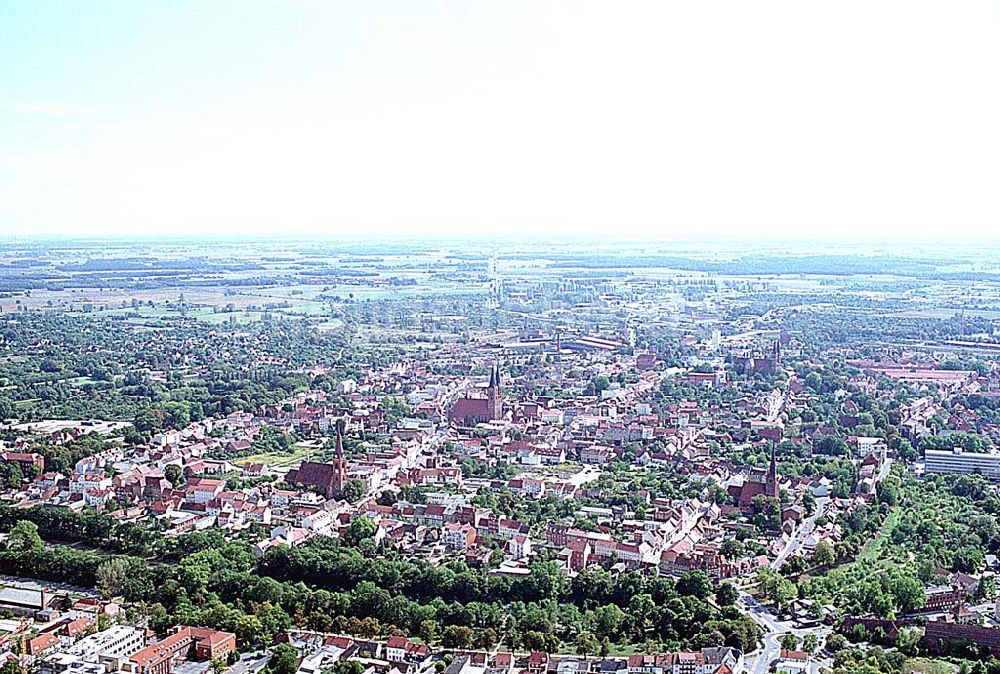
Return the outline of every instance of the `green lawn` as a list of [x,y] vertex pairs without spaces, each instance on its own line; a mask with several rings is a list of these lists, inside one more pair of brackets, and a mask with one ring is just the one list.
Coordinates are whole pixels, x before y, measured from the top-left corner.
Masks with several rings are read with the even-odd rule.
[[892,531],[899,523],[902,512],[899,507],[895,507],[890,513],[877,535],[863,547],[857,558],[858,561],[875,561],[882,546],[887,540]]
[[949,663],[939,660],[935,660],[927,658],[911,658],[904,663],[904,674],[953,674],[958,671],[958,667]]
[[241,465],[258,462],[263,463],[270,467],[283,465],[302,460],[318,452],[318,449],[306,447],[294,447],[288,452],[266,452],[240,458],[233,461],[234,464]]
[[[643,644],[624,644],[612,643],[609,650],[609,657],[622,657],[632,655],[640,652],[644,652],[643,648]],[[570,652],[575,652],[571,650]]]

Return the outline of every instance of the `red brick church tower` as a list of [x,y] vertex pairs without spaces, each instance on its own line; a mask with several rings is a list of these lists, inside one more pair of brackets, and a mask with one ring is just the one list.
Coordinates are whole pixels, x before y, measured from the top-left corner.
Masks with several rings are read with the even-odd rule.
[[463,426],[473,426],[477,424],[503,419],[503,404],[499,366],[495,364],[491,369],[490,378],[485,397],[480,394],[459,398],[452,407],[449,416],[450,422]]
[[772,442],[770,454],[770,462],[766,477],[766,481],[765,492],[767,496],[776,499],[780,498],[776,463],[775,450],[774,444]]
[[303,461],[298,468],[291,469],[286,475],[286,481],[290,484],[312,489],[320,492],[328,498],[340,497],[348,480],[347,463],[343,450],[343,444],[342,440],[344,429],[342,422],[338,422],[336,429],[336,441],[334,455],[331,461],[327,463],[311,461]]
[[335,494],[341,494],[347,482],[347,462],[344,456],[342,439],[343,435],[343,431],[342,422],[338,421],[336,429],[336,437],[334,455],[331,462],[333,469],[333,473],[331,483],[331,491]]
[[503,418],[502,399],[500,385],[500,374],[498,365],[495,364],[491,372],[491,377],[487,391],[489,420],[497,420]]

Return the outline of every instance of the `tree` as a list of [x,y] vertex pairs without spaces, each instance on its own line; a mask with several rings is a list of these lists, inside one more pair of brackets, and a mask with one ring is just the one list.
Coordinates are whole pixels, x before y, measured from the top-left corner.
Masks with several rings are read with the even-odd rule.
[[762,596],[773,601],[780,610],[783,605],[794,599],[798,596],[798,589],[795,584],[772,569],[763,568],[758,571],[757,581],[758,583],[758,590]]
[[168,464],[164,470],[164,478],[175,488],[185,483],[186,479],[182,467],[176,464]]
[[0,486],[9,489],[17,488],[25,478],[20,467],[17,463],[12,462],[0,464]]
[[117,596],[121,594],[129,577],[130,569],[126,561],[122,558],[111,558],[101,563],[96,570],[96,575],[99,587],[105,598],[109,598]]
[[918,655],[922,636],[921,629],[912,627],[905,627],[900,629],[896,644],[896,648],[901,652],[912,657]]
[[368,616],[360,621],[358,633],[360,635],[367,638],[373,638],[381,633],[381,625],[378,619],[372,616]]
[[802,503],[807,516],[811,516],[815,512],[816,504],[815,498],[811,491],[806,490],[802,498]]
[[847,454],[847,446],[845,442],[842,438],[835,436],[825,436],[814,445],[814,451],[817,453],[832,456],[842,456]]
[[798,597],[798,587],[788,579],[783,579],[778,584],[773,597],[778,607],[781,608]]
[[577,635],[576,642],[576,654],[586,656],[597,653],[600,647],[599,643],[595,635],[590,632],[581,632]]
[[783,650],[796,650],[799,643],[798,637],[794,634],[789,632],[782,635],[780,638],[779,642]]
[[822,377],[816,372],[809,372],[804,378],[803,382],[805,386],[813,391],[818,393],[822,386]]
[[816,634],[810,633],[804,636],[802,642],[802,649],[806,652],[811,654],[816,652],[819,646],[819,638]]
[[210,668],[213,674],[223,674],[228,667],[227,661],[225,659],[218,657],[213,657],[210,661]]
[[718,584],[715,596],[716,598],[716,603],[721,607],[731,606],[735,604],[739,596],[738,591],[732,583],[726,582]]
[[403,399],[398,397],[388,396],[382,400],[382,405],[387,420],[391,422],[407,417],[412,413],[409,404]]
[[361,541],[374,538],[377,528],[375,522],[368,518],[363,517],[355,517],[348,526],[343,539],[350,545],[357,546]]
[[341,496],[347,501],[351,503],[356,503],[362,499],[366,493],[366,486],[364,481],[359,479],[351,479],[343,486]]
[[826,649],[833,653],[835,653],[845,648],[847,644],[847,639],[843,635],[836,633],[832,633],[826,637]]
[[436,640],[438,632],[438,624],[435,620],[429,619],[425,619],[419,624],[418,635],[423,641],[429,644]]
[[974,573],[984,564],[984,556],[981,549],[969,546],[958,549],[955,553],[952,563],[952,567],[955,571],[967,573]]
[[21,666],[17,657],[9,657],[0,669],[0,674],[24,674],[24,670]]
[[491,650],[495,647],[498,640],[498,635],[494,629],[488,627],[477,633],[474,643],[475,648],[488,651]]
[[298,652],[292,645],[283,643],[276,646],[268,663],[267,667],[269,674],[295,674],[298,667]]
[[750,521],[759,528],[767,530],[776,530],[781,528],[781,509],[778,500],[762,494],[753,497],[751,501],[751,512]]
[[720,545],[720,552],[728,560],[733,561],[738,560],[745,556],[746,552],[744,543],[738,539],[732,538],[728,538]]
[[532,587],[534,596],[540,599],[551,599],[560,600],[568,591],[570,584],[567,575],[555,561],[542,561],[537,559],[531,563],[531,572],[528,578]]
[[363,674],[365,667],[361,662],[351,659],[341,659],[334,663],[332,670],[333,674]]
[[53,373],[60,372],[63,368],[62,364],[52,358],[44,358],[39,365],[39,370],[48,373]]
[[624,613],[617,605],[609,604],[592,610],[593,628],[596,633],[603,637],[618,637],[622,628],[623,623],[626,617]]
[[708,598],[712,591],[712,583],[706,573],[700,570],[696,570],[687,573],[678,580],[676,587],[678,593],[682,595],[692,596],[702,599]]
[[833,546],[825,540],[821,540],[816,544],[812,558],[813,564],[820,566],[831,564],[836,561],[836,557]]
[[34,553],[42,550],[44,546],[43,541],[38,532],[38,526],[33,522],[26,520],[19,520],[10,531],[7,540],[8,549],[17,553]]
[[605,375],[599,375],[592,378],[590,383],[592,386],[594,394],[600,395],[602,392],[610,387],[610,379]]
[[922,608],[926,603],[927,597],[923,584],[916,578],[905,574],[901,571],[898,571],[889,578],[888,589],[899,609],[905,613],[913,612]]
[[465,626],[449,625],[443,630],[442,637],[442,645],[446,648],[456,648],[461,649],[470,648],[472,641],[473,633],[471,628]]

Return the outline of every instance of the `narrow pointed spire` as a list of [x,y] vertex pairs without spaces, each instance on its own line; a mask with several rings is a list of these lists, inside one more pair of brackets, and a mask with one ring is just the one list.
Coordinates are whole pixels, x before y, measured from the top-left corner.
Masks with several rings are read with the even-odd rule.
[[775,448],[775,443],[770,443],[770,461],[766,479],[766,487],[767,495],[775,498],[779,498],[779,492],[777,470]]
[[344,424],[342,420],[338,420],[335,426],[336,431],[335,436],[335,445],[334,458],[338,460],[343,460],[344,456],[343,451],[343,440]]

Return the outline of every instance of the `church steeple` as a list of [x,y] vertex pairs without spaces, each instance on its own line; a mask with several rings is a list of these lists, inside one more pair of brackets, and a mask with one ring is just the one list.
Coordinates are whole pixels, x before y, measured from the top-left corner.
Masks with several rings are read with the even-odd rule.
[[501,419],[503,416],[501,391],[500,386],[500,373],[498,364],[494,364],[491,373],[490,381],[487,390],[489,421]]
[[334,461],[341,461],[344,459],[343,448],[342,435],[342,431],[338,423],[335,439]]
[[347,481],[347,462],[344,455],[343,446],[343,434],[346,423],[342,420],[338,420],[336,424],[336,429],[334,455],[331,462],[333,469],[329,491],[335,494],[340,494]]
[[774,444],[771,442],[770,451],[770,461],[766,478],[766,492],[767,496],[778,499],[780,495],[779,492],[775,448]]

